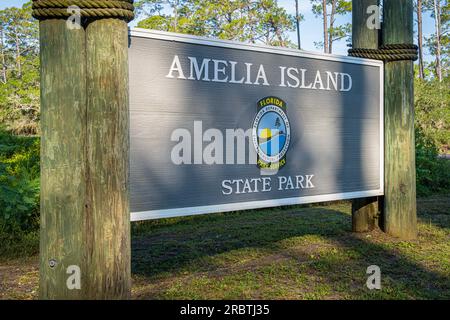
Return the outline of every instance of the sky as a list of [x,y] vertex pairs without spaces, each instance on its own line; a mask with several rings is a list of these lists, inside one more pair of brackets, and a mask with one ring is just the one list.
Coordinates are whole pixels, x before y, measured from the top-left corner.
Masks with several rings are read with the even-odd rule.
[[[304,17],[304,21],[300,23],[302,49],[310,51],[323,51],[315,47],[314,42],[318,42],[322,41],[322,21],[320,17],[315,17],[313,13],[312,13],[310,0],[299,0],[299,11]],[[434,20],[426,13],[423,20],[423,31],[424,37],[429,37],[434,31]],[[20,7],[29,0],[0,0],[0,10],[5,8],[15,6]],[[334,48],[333,53],[343,55],[347,55],[348,48],[344,39],[333,44]],[[285,8],[289,14],[295,15],[295,0],[278,0],[279,5]],[[342,23],[351,22],[351,15],[337,18],[337,23]],[[295,43],[297,42],[297,37],[296,32],[291,32],[289,35],[291,41]],[[431,60],[432,58],[425,48],[425,60]],[[135,20],[130,23],[130,28],[136,25],[138,21]]]

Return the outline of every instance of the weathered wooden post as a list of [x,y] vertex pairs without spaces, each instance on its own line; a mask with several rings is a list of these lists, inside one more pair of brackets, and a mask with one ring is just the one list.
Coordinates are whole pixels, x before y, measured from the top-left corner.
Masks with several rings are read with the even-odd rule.
[[[40,299],[121,299],[130,297],[130,228],[128,182],[129,140],[128,83],[128,38],[127,21],[133,19],[133,1],[77,0],[33,0],[33,16],[40,20],[42,145],[41,150],[41,232],[40,255]],[[67,10],[72,5],[79,7]],[[67,22],[69,18],[76,23]]]
[[[368,21],[368,8],[371,6],[379,6],[379,0],[352,0],[352,47],[357,48],[378,49],[379,43],[379,33],[377,27],[369,28],[367,21]],[[372,197],[368,198],[353,199],[352,203],[352,232],[367,232],[373,230],[376,226],[378,211],[378,197]]]
[[[383,60],[385,64],[384,71],[384,132],[384,185],[384,195],[381,206],[381,227],[388,234],[404,239],[414,239],[417,235],[415,163],[414,114],[414,101],[413,88],[414,80],[413,61],[417,59],[417,47],[413,43],[413,5],[412,0],[384,0],[383,8],[382,44],[378,49],[371,47],[369,41],[363,43],[361,38],[373,39],[375,44],[375,33],[363,29],[363,22],[359,21],[361,14],[373,1],[353,1],[354,19],[354,31],[353,47],[350,51],[350,55],[360,57]],[[353,202],[353,230],[358,231],[364,231],[370,226],[367,222],[375,207],[375,199],[362,199]]]
[[[414,77],[413,60],[417,58],[417,49],[413,44],[413,0],[385,0],[383,6],[383,45],[392,48],[398,48],[400,54],[405,56],[395,61],[386,61],[385,67],[385,187],[384,206],[382,216],[383,228],[388,234],[405,239],[413,239],[417,236],[416,197],[415,143],[414,126]],[[408,57],[408,50],[412,51]]]

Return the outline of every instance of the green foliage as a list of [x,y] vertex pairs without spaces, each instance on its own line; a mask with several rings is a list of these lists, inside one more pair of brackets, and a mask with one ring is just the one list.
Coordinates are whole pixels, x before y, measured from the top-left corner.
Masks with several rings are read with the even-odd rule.
[[11,232],[9,227],[5,226],[6,225],[0,222],[0,260],[21,257],[29,257],[39,253],[39,229],[35,227],[35,230],[27,231],[19,231]]
[[450,145],[450,79],[447,79],[440,83],[436,80],[426,81],[422,81],[416,78],[415,83],[415,122],[416,130],[420,131],[423,136],[433,145],[437,147],[439,153],[444,153],[448,152]]
[[450,160],[438,158],[438,149],[433,140],[426,137],[420,129],[416,129],[416,168],[417,190],[417,194],[420,196],[427,196],[436,193],[450,192]]
[[[435,32],[428,37],[425,37],[425,44],[432,56],[436,57],[437,53],[437,47],[438,39],[441,47],[440,60],[443,78],[449,78],[450,76],[449,69],[450,71],[450,1],[446,0],[423,0],[423,11],[428,12],[433,19],[436,25],[436,19],[435,10],[439,7],[440,17],[440,31],[439,36],[435,26]],[[437,69],[437,61],[435,60],[428,63],[428,67],[432,72],[432,78],[438,78]]]
[[141,0],[136,3],[139,14],[147,18],[138,22],[138,27],[210,37],[238,41],[280,46],[294,46],[289,40],[287,33],[295,30],[294,17],[290,15],[273,0],[261,0],[255,1],[247,0],[227,1],[221,0],[208,1],[192,0],[159,1],[155,0]]
[[[29,3],[22,8],[8,8],[0,11],[0,123],[4,124],[8,130],[0,129],[0,243],[14,251],[14,242],[23,241],[30,244],[30,248],[35,248],[39,223],[39,138],[19,136],[14,134],[38,134],[40,112],[39,99],[39,50],[37,38],[37,22],[31,18],[31,8]],[[198,0],[141,0],[136,3],[139,15],[147,17],[138,23],[139,27],[255,43],[262,43],[270,45],[294,46],[289,40],[287,33],[294,30],[294,18],[290,15],[273,0],[202,1]],[[426,71],[428,81],[416,80],[415,88],[417,189],[420,196],[450,190],[450,160],[439,160],[438,153],[449,153],[450,139],[450,80],[448,75],[441,84],[430,75],[434,72],[432,63]],[[443,47],[443,65],[446,66],[448,53],[448,17],[447,3],[443,11],[443,28],[445,32],[441,40]],[[347,35],[349,25],[332,24],[329,28],[329,36],[332,41]],[[346,14],[351,8],[351,1],[336,1],[334,16]],[[321,1],[315,1],[314,13],[321,15]],[[429,43],[431,54],[435,54],[434,40]],[[328,10],[329,20],[334,21],[331,17],[333,10]],[[333,1],[327,0],[330,7]]]
[[0,230],[7,231],[12,235],[37,229],[39,224],[39,178],[40,170],[39,166],[40,144],[39,138],[35,137],[30,137],[16,136],[2,129],[0,132]]
[[437,158],[439,154],[445,154],[449,152],[450,140],[450,84],[449,78],[440,84],[437,80],[425,81],[416,78],[415,83],[415,109],[416,155],[417,189],[418,195],[428,195],[432,193],[443,192],[448,192],[450,189],[450,160],[442,159]]
[[[337,41],[341,39],[345,39],[349,42],[352,28],[351,23],[337,24],[337,16],[342,15],[350,14],[352,11],[352,1],[344,0],[326,0],[327,26],[328,48],[326,48],[328,53],[332,53],[333,42]],[[324,7],[323,0],[310,0],[312,5],[312,11],[316,17],[322,16],[323,20],[324,11]],[[317,48],[324,48],[324,40],[313,42]]]
[[38,24],[36,20],[31,17],[31,3],[27,3],[21,8],[7,8],[0,11],[0,122],[5,123],[8,128],[19,134],[34,134],[38,133],[38,124],[40,112],[39,99],[39,57],[38,34]]

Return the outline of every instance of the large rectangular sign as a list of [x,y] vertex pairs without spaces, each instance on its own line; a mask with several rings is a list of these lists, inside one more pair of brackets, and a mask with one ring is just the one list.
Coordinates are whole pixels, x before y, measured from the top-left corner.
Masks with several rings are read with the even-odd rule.
[[252,45],[134,28],[131,32],[129,55],[130,66],[131,152],[131,208],[133,221],[158,218],[355,198],[383,195],[383,62],[349,57],[311,53],[291,49]]

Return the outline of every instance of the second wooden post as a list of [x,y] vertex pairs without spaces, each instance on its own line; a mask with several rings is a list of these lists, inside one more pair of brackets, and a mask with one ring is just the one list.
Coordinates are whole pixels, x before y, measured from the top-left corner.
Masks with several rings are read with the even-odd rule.
[[[412,59],[385,62],[385,189],[384,204],[382,214],[382,226],[384,231],[389,234],[404,239],[414,239],[417,235],[416,194],[415,144],[414,125],[414,72]],[[383,6],[383,45],[413,45],[413,0],[385,0]]]
[[[367,23],[369,15],[368,14],[368,8],[371,6],[378,6],[380,0],[352,0],[352,48],[378,49],[379,41],[378,30],[376,27],[370,28]],[[367,232],[373,230],[376,226],[378,211],[378,197],[370,197],[368,198],[353,199],[352,204],[352,232]]]

